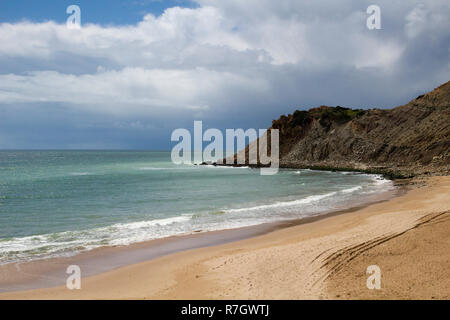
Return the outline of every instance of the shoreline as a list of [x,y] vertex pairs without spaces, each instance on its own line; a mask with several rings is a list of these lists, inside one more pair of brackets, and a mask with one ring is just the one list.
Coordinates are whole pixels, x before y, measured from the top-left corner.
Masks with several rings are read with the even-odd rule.
[[[0,299],[357,299],[362,297],[368,299],[429,298],[450,299],[450,279],[447,274],[450,264],[450,238],[446,224],[430,224],[429,228],[444,228],[444,239],[441,232],[426,232],[426,235],[414,236],[414,232],[422,230],[423,219],[431,215],[439,216],[445,222],[442,214],[450,216],[450,205],[448,197],[450,190],[450,176],[440,176],[413,180],[405,184],[414,186],[398,197],[339,214],[323,217],[311,222],[279,229],[243,240],[173,253],[147,261],[122,267],[93,276],[82,277],[82,290],[68,290],[63,286],[51,288],[17,292],[0,293]],[[381,263],[379,258],[371,262],[371,250],[381,250],[382,245],[367,249],[363,254],[357,253],[355,261],[363,259],[363,269],[356,269],[356,274],[342,276],[342,272],[354,269],[351,261],[337,261],[346,267],[337,273],[335,267],[326,263],[348,249],[383,239],[387,235],[394,235],[396,239],[383,240],[389,247],[380,253],[381,257],[393,259],[395,268],[400,270],[393,279],[393,271],[382,264],[383,278],[391,281],[383,286],[394,286],[386,291],[375,292],[367,290],[365,269],[367,265]],[[431,274],[417,272],[415,261],[423,261],[427,267],[437,271]],[[418,254],[411,256],[409,249],[399,255],[405,243],[413,247],[426,246]],[[432,258],[428,258],[428,252],[435,252],[437,247],[440,251]],[[412,239],[404,242],[405,235]],[[401,242],[394,247],[395,240]],[[360,288],[352,288],[356,283]],[[399,292],[398,286],[405,291]],[[410,262],[406,265],[404,259]]]
[[[383,178],[394,181],[412,179],[416,177],[414,173],[409,171],[395,170],[389,169],[390,167],[386,165],[382,166],[369,166],[360,164],[357,166],[352,167],[326,164],[309,164],[281,163],[279,167],[281,169],[304,170],[337,172],[351,172],[364,174],[381,175]],[[253,164],[227,164],[209,161],[193,165],[203,166],[232,167],[240,168],[241,167],[247,167],[255,169],[267,168],[269,165]]]
[[164,256],[186,251],[216,246],[240,241],[271,233],[277,230],[314,222],[329,217],[356,211],[371,205],[390,200],[407,192],[403,182],[393,180],[395,189],[372,195],[368,197],[365,203],[334,210],[328,210],[312,216],[289,220],[282,220],[237,228],[208,231],[195,231],[191,233],[160,238],[125,245],[111,246],[105,246],[86,251],[79,252],[73,255],[52,257],[21,262],[14,262],[0,265],[0,294],[4,293],[51,288],[65,284],[67,278],[66,269],[69,265],[79,265],[83,272],[83,277],[90,277],[132,265],[149,261]]

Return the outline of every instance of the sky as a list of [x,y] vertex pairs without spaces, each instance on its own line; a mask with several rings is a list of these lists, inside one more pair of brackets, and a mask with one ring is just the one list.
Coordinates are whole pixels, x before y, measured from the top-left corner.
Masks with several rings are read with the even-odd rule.
[[[107,0],[64,1],[0,0],[0,149],[135,149],[168,150],[175,144],[170,141],[172,130],[179,128],[193,129],[193,120],[203,120],[203,128],[267,128],[281,115],[322,105],[362,108],[390,108],[404,104],[450,79],[450,2],[446,0],[415,1],[307,0],[135,0],[129,1]],[[68,29],[66,8],[74,3],[81,9],[81,29]],[[366,25],[368,6],[373,4],[380,6],[381,29],[369,30]]]

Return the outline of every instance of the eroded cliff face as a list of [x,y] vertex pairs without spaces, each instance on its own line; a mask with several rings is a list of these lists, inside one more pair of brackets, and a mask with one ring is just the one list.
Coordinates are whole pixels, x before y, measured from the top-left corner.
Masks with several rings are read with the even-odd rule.
[[[392,177],[408,177],[416,175],[431,174],[436,175],[449,174],[450,170],[450,81],[430,92],[417,98],[405,105],[391,109],[352,110],[347,108],[322,106],[305,111],[298,111],[273,121],[271,129],[279,129],[280,139],[280,167],[349,170],[360,170],[385,174]],[[246,158],[248,163],[248,153]]]
[[450,81],[430,92],[402,106],[386,110],[375,109],[369,110],[355,110],[338,107],[328,107],[324,106],[306,111],[297,111],[272,122],[272,128],[280,130],[280,163],[282,167],[318,167],[342,169],[360,169],[391,173],[406,176],[422,174],[448,174],[450,169]]

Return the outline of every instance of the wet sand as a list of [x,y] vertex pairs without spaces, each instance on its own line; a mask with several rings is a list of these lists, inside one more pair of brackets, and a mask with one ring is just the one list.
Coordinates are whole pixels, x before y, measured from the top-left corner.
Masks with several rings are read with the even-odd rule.
[[[236,239],[218,245],[177,252],[90,276],[84,273],[81,290],[69,290],[64,286],[54,288],[2,293],[0,299],[229,299],[282,299],[371,298],[449,298],[450,233],[448,228],[450,177],[433,177],[404,194],[393,199],[348,212],[282,228],[271,226],[272,230],[263,230],[247,239]],[[382,290],[368,290],[365,285],[367,277],[365,273],[367,265],[379,265],[382,272]]]

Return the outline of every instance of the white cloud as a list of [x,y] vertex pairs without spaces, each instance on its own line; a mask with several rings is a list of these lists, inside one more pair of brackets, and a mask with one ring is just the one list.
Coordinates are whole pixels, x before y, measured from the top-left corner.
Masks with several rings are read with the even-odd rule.
[[440,35],[435,33],[444,29],[450,30],[450,24],[448,16],[450,9],[450,4],[448,1],[443,3],[440,0],[435,2],[430,2],[426,4],[420,3],[415,6],[409,11],[405,17],[405,32],[408,38],[412,40],[421,35],[432,37],[438,36]]
[[[398,91],[425,86],[426,82],[449,78],[449,67],[438,69],[425,63],[416,72],[422,76],[420,85],[407,83],[414,80],[410,73],[419,58],[434,63],[449,47],[448,3],[441,0],[420,6],[418,1],[399,2],[381,1],[383,30],[369,31],[366,27],[366,6],[359,1],[235,0],[197,0],[201,7],[193,9],[175,7],[168,9],[160,16],[147,15],[137,25],[121,26],[103,26],[84,23],[82,30],[68,30],[64,24],[23,22],[0,24],[0,105],[4,108],[13,108],[16,103],[36,104],[57,103],[78,110],[115,115],[126,114],[143,115],[166,114],[172,110],[189,110],[196,114],[202,112],[218,117],[229,111],[271,108],[276,103],[282,104],[319,103],[332,100],[356,103],[362,101],[361,92],[390,90],[395,93],[395,88],[385,89],[386,83],[398,83]],[[423,56],[417,45],[431,34],[434,39],[432,51]],[[393,96],[385,92],[384,97],[365,101],[382,102]],[[336,95],[341,85],[347,90]]]
[[147,115],[162,111],[166,112],[171,109],[208,110],[209,106],[218,90],[227,89],[231,90],[241,87],[253,90],[254,94],[262,94],[266,88],[264,81],[260,81],[224,71],[220,72],[208,70],[201,68],[186,70],[126,68],[119,71],[104,71],[94,74],[85,74],[78,76],[50,71],[38,71],[23,75],[16,75],[12,74],[0,75],[0,101],[10,104],[32,102],[73,104],[77,108],[101,113]]

